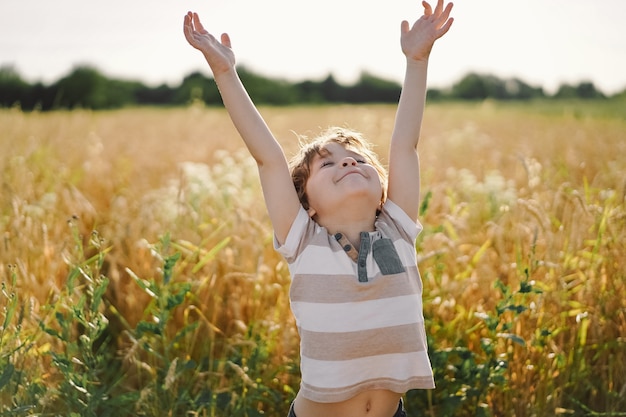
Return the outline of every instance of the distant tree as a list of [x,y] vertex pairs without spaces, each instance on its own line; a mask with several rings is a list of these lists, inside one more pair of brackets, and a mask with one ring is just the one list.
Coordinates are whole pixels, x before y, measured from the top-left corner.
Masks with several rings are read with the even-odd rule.
[[573,86],[569,84],[561,84],[554,95],[553,96],[554,98],[563,99],[573,99],[577,97],[576,88]]
[[595,86],[592,82],[586,81],[580,83],[576,88],[576,90],[578,97],[584,99],[588,99],[605,98],[604,94],[597,90]]
[[533,87],[521,80],[517,78],[511,78],[513,79],[506,80],[504,84],[507,99],[525,100],[534,98],[545,97],[545,93],[541,87]]
[[106,80],[104,76],[94,68],[87,66],[81,66],[76,68],[68,75],[59,80],[55,85],[57,90],[57,96],[55,100],[55,106],[57,107],[70,109],[80,107],[96,109],[101,109],[106,107]]
[[449,94],[448,94],[441,89],[435,88],[429,88],[427,91],[427,100],[432,101],[436,101],[443,100],[447,98],[449,98]]
[[457,83],[452,86],[452,96],[456,98],[468,100],[484,100],[490,96],[489,87],[484,77],[475,73],[470,73],[465,76]]
[[22,100],[22,110],[41,110],[45,111],[50,110],[54,107],[55,99],[57,96],[57,91],[55,86],[47,86],[39,82],[31,86],[30,86],[25,96]]
[[325,101],[330,102],[346,102],[346,92],[345,88],[338,83],[334,78],[331,73],[327,78],[322,81],[320,85],[320,91],[322,96]]
[[596,89],[595,85],[592,82],[586,81],[580,83],[576,86],[568,84],[561,84],[556,92],[553,97],[560,99],[590,99],[607,98],[603,93]]
[[28,83],[23,80],[12,66],[0,67],[0,106],[5,107],[10,107],[16,105],[21,105],[24,98],[26,97],[29,87]]
[[297,83],[294,85],[302,102],[309,103],[323,103],[325,100],[322,92],[320,87],[321,83],[309,80],[308,80],[301,82]]
[[353,103],[378,102],[382,103],[387,102],[397,102],[400,95],[401,87],[398,83],[382,79],[374,76],[364,71],[356,84],[347,90],[346,97],[348,102]]
[[135,104],[135,92],[142,84],[138,82],[107,78],[96,69],[89,66],[79,66],[52,86],[56,92],[56,95],[53,106],[61,108],[74,108],[81,107],[95,109],[104,109],[117,108],[128,105]]
[[256,74],[243,66],[238,69],[239,76],[246,87],[252,99],[256,102],[261,104],[282,105],[287,105],[296,103],[300,101],[298,89],[291,84],[284,80],[267,78]]
[[154,88],[148,87],[142,84],[134,90],[134,101],[139,105],[173,105],[175,101],[177,89],[171,87],[166,84],[162,84]]
[[[24,81],[12,66],[0,67],[0,107],[19,106],[25,110],[39,109],[44,110],[81,107],[96,109],[116,108],[132,105],[186,105],[196,100],[210,105],[222,105],[221,97],[213,79],[198,72],[191,73],[183,79],[179,86],[173,87],[163,84],[156,87],[149,87],[140,82],[107,78],[96,69],[89,66],[77,66],[66,76],[51,85],[39,83],[31,85]],[[330,73],[324,80],[292,83],[283,80],[264,77],[244,68],[239,68],[239,75],[254,100],[259,104],[286,105],[298,103],[345,103],[396,102],[402,86],[395,82],[381,79],[366,72],[362,73],[357,82],[349,86],[340,85]],[[499,100],[524,100],[546,96],[542,88],[532,86],[517,78],[503,80],[492,75],[469,73],[463,77],[449,89],[428,89],[428,100],[456,99],[465,100],[483,100],[489,98]],[[563,99],[595,99],[607,97],[591,82],[585,81],[576,85],[562,84],[552,97]],[[611,97],[617,99],[626,96],[625,90]]]
[[106,90],[104,108],[117,108],[137,104],[136,96],[136,92],[144,87],[140,82],[136,81],[121,80],[115,79],[105,79]]
[[499,100],[523,100],[546,96],[542,88],[533,87],[517,78],[505,79],[501,79],[492,75],[485,75],[474,73],[470,73],[465,76],[457,83],[453,85],[451,95],[455,98],[467,100],[481,100],[489,98]]
[[174,97],[174,102],[177,104],[181,104],[185,105],[196,101],[200,101],[209,104],[221,104],[222,102],[219,92],[212,78],[210,78],[199,72],[194,72],[185,77],[180,85],[176,90]]

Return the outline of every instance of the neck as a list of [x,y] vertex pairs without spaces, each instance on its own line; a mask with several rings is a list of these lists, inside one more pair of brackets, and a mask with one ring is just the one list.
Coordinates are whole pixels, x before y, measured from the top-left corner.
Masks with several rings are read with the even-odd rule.
[[360,232],[370,232],[375,230],[375,223],[377,214],[378,204],[370,198],[360,199],[354,198],[348,198],[330,207],[324,207],[323,210],[317,210],[312,218],[320,225],[326,228],[330,235],[340,232],[349,239],[352,244],[358,247],[360,240]]
[[375,214],[367,218],[357,219],[351,218],[344,221],[337,220],[333,221],[316,220],[319,224],[327,229],[329,234],[333,235],[337,233],[342,233],[350,242],[354,246],[358,248],[360,244],[360,232],[370,232],[375,230],[375,221],[376,219]]

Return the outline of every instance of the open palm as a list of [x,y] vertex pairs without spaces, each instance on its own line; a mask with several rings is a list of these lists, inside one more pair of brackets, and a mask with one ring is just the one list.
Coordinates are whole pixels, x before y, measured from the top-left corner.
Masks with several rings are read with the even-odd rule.
[[435,41],[444,35],[449,29],[452,24],[454,19],[449,17],[454,4],[448,3],[444,9],[443,0],[438,0],[437,4],[434,11],[428,2],[424,1],[421,3],[424,7],[424,14],[410,27],[406,20],[401,23],[401,43],[402,51],[408,59],[418,60],[427,60]]
[[214,76],[227,71],[234,67],[235,63],[235,56],[231,46],[230,36],[224,32],[219,41],[204,28],[197,13],[188,12],[184,19],[184,35],[190,45],[202,52],[210,67]]

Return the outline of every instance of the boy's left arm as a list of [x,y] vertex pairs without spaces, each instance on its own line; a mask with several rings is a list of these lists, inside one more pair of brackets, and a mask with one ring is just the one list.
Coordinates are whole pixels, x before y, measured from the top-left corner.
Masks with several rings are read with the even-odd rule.
[[417,145],[419,140],[427,90],[427,75],[428,59],[434,42],[448,31],[453,21],[449,16],[452,8],[452,3],[448,3],[444,9],[443,0],[439,0],[434,11],[428,3],[423,0],[424,15],[410,27],[408,21],[403,21],[401,27],[401,42],[402,50],[406,57],[406,71],[398,106],[394,128],[390,145],[388,197],[408,214],[412,219],[416,220],[418,215],[420,194],[419,185],[420,175]]

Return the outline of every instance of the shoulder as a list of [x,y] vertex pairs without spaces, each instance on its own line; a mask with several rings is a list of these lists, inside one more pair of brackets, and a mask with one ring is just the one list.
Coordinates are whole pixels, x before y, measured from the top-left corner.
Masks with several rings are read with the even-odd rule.
[[423,227],[419,220],[414,221],[406,212],[391,200],[387,199],[383,205],[381,212],[377,220],[377,227],[383,229],[386,227],[389,228],[395,229],[402,234],[409,240],[414,241],[423,229]]
[[309,239],[306,237],[320,233],[322,227],[312,220],[304,208],[301,206],[289,230],[284,242],[280,242],[274,234],[274,248],[289,261],[300,253],[303,247]]

